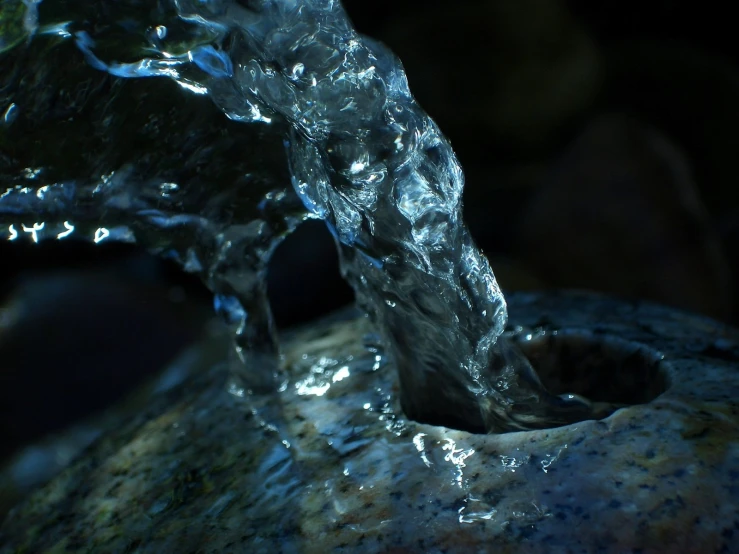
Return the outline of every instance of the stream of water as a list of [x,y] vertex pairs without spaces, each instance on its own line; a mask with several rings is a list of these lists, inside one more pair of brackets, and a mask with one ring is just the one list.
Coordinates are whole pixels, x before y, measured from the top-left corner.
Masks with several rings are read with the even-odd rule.
[[67,0],[18,0],[3,3],[0,13],[0,230],[8,240],[83,239],[135,241],[180,263],[186,270],[200,275],[214,294],[216,307],[232,325],[246,389],[276,390],[280,379],[276,341],[266,295],[265,274],[269,257],[279,242],[305,218],[322,218],[333,233],[340,249],[342,271],[398,366],[404,414],[416,420],[487,432],[546,427],[589,418],[593,409],[583,398],[548,393],[524,357],[501,336],[507,321],[506,304],[488,262],[476,246],[462,220],[463,172],[447,140],[414,100],[400,62],[384,45],[356,33],[338,0],[133,0],[82,2]]

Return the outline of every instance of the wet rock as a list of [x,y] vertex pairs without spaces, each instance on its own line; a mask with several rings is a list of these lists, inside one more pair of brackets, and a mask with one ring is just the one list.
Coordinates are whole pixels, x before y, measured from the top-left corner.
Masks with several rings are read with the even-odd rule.
[[180,308],[167,298],[165,286],[139,286],[108,271],[60,270],[26,277],[10,299],[4,312],[8,323],[0,327],[0,433],[4,439],[0,449],[0,459],[17,446],[63,428],[79,418],[107,407],[131,391],[144,379],[157,373],[198,337],[206,320],[202,306],[190,303],[192,309]]
[[396,371],[376,352],[363,348],[367,320],[345,316],[314,324],[286,339],[287,380],[280,395],[260,397],[240,388],[222,365],[157,398],[136,417],[99,441],[61,475],[17,507],[0,528],[0,552],[63,550],[162,552],[236,551],[261,552],[554,552],[576,548],[585,552],[679,552],[731,551],[731,530],[737,525],[734,493],[739,453],[739,332],[710,320],[649,304],[624,302],[582,293],[554,293],[546,295],[523,294],[511,296],[512,331],[549,381],[584,391],[594,384],[606,400],[618,400],[627,406],[602,421],[588,421],[555,429],[499,435],[479,435],[408,421],[398,409]]
[[210,304],[187,279],[171,280],[165,264],[138,250],[109,252],[106,248],[93,248],[94,263],[73,248],[61,250],[55,270],[33,262],[44,254],[55,254],[45,242],[32,257],[0,247],[5,272],[0,279],[0,448],[0,520],[21,497],[59,472],[85,447],[104,431],[113,428],[147,396],[147,391],[163,375],[171,380],[177,376],[173,371],[183,367],[194,343],[202,334],[211,335],[204,323],[212,318]]

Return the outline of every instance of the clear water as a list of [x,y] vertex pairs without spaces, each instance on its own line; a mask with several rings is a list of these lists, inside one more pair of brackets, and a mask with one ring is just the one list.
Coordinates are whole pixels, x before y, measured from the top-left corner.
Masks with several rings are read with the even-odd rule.
[[339,2],[332,0],[125,0],[96,2],[19,0],[3,2],[0,16],[0,224],[7,240],[81,239],[135,241],[176,260],[188,271],[199,274],[214,293],[216,307],[232,325],[243,379],[248,390],[271,390],[279,382],[277,348],[265,288],[266,263],[277,244],[305,218],[323,218],[338,242],[343,272],[399,367],[403,409],[410,418],[480,431],[500,431],[557,425],[590,417],[592,407],[579,397],[549,395],[522,355],[501,337],[507,320],[506,304],[488,262],[475,245],[461,218],[463,173],[446,138],[413,99],[400,62],[382,44],[357,34]]

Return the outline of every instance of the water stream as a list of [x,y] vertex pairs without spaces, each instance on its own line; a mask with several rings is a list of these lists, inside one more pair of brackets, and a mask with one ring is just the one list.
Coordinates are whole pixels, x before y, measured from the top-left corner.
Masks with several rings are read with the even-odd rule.
[[281,378],[276,340],[266,295],[265,274],[269,257],[281,240],[306,218],[322,218],[334,235],[340,250],[342,271],[399,369],[403,410],[409,418],[483,432],[538,428],[563,424],[593,417],[591,403],[573,395],[556,396],[546,391],[524,356],[502,337],[507,320],[506,304],[490,267],[462,221],[463,172],[449,144],[431,118],[415,103],[399,60],[382,44],[356,33],[338,0],[130,0],[87,2],[68,0],[20,0],[4,2],[0,13],[0,235],[9,240],[82,239],[134,241],[179,262],[186,271],[199,274],[215,296],[216,307],[233,327],[239,377],[248,391],[277,390]]

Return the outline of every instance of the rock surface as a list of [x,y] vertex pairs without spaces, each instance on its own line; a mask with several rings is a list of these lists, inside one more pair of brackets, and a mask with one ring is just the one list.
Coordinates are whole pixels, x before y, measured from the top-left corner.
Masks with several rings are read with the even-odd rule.
[[595,385],[605,399],[633,404],[604,419],[549,430],[483,436],[407,421],[397,407],[395,368],[362,344],[367,328],[364,319],[339,318],[314,324],[288,338],[285,352],[286,380],[279,396],[257,397],[231,383],[225,364],[158,398],[138,416],[94,444],[76,463],[13,510],[0,529],[0,552],[269,552],[542,552],[730,552],[736,548],[730,537],[739,524],[739,408],[739,332],[712,321],[649,304],[629,303],[581,293],[554,293],[545,295],[523,294],[511,297],[512,329],[552,387],[559,381],[582,392]]

